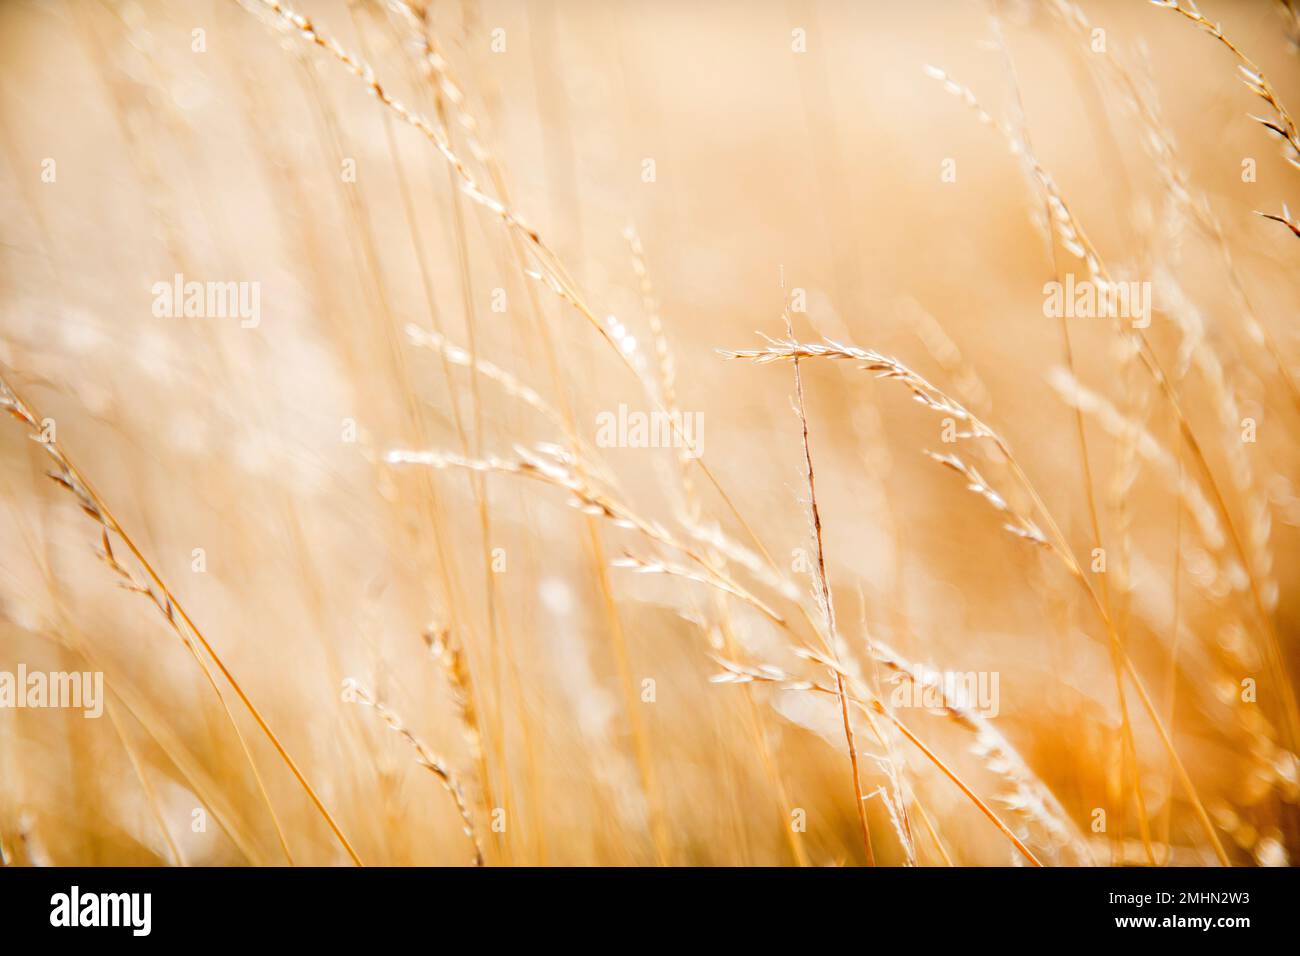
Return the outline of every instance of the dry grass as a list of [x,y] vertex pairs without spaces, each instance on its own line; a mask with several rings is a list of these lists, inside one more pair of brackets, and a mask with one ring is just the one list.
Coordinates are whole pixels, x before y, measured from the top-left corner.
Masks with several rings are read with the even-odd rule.
[[[103,671],[107,721],[65,710],[0,708],[0,857],[7,864],[1291,865],[1300,849],[1300,713],[1296,699],[1300,430],[1294,268],[1296,13],[1134,4],[804,5],[466,4],[245,0],[206,4],[186,22],[164,4],[106,1],[56,8],[19,2],[0,9],[5,64],[0,406],[14,422],[0,437],[0,669]],[[1046,283],[1069,279],[1103,290],[1148,282],[1150,321],[1045,314]],[[256,283],[260,316],[158,316],[154,283]],[[68,103],[88,103],[85,123],[67,122]],[[1258,149],[1261,124],[1283,150]],[[1247,92],[1267,114],[1242,117]]]

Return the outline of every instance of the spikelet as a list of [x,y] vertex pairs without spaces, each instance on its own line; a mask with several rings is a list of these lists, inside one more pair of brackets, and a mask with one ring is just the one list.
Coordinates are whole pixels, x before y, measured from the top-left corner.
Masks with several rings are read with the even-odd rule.
[[434,625],[427,628],[422,635],[431,656],[439,667],[449,688],[466,744],[475,763],[481,761],[483,753],[478,714],[474,700],[473,683],[466,657],[462,648],[453,638],[450,628]]
[[1150,0],[1155,6],[1175,12],[1197,25],[1230,51],[1237,59],[1240,78],[1249,90],[1270,108],[1272,116],[1252,116],[1250,117],[1282,141],[1284,156],[1291,165],[1300,168],[1300,132],[1291,114],[1257,64],[1224,34],[1220,25],[1210,20],[1201,13],[1193,0]]
[[[21,398],[4,376],[0,373],[0,408],[25,425],[31,438],[49,455],[55,466],[48,476],[73,496],[83,512],[96,522],[100,529],[100,558],[108,565],[124,588],[144,596],[153,604],[193,658],[216,695],[245,755],[271,817],[286,858],[292,861],[291,851],[252,754],[208,663],[213,663],[285,763],[354,863],[361,866],[360,858],[303,774],[225,664],[102,500],[68,458],[55,438],[44,430],[41,419]],[[143,576],[135,574],[121,562],[111,543],[115,538],[126,546]]]
[[345,696],[359,704],[371,708],[389,728],[403,738],[415,753],[416,763],[432,773],[452,799],[460,816],[463,832],[473,847],[473,865],[480,867],[486,862],[459,776],[447,761],[431,750],[407,727],[399,716],[382,702],[377,700],[354,679],[348,678],[344,683]]

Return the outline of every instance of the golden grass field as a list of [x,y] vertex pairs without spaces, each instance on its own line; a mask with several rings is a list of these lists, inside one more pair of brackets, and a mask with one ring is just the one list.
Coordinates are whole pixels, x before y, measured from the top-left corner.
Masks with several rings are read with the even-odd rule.
[[[6,865],[1291,865],[1300,851],[1300,578],[1299,223],[1300,19],[1290,3],[1016,2],[701,2],[277,0],[6,0],[0,7],[0,380],[0,848]],[[2,681],[23,672],[103,674],[103,713],[5,702]],[[1053,314],[1049,284],[1135,292],[1124,314]]]

